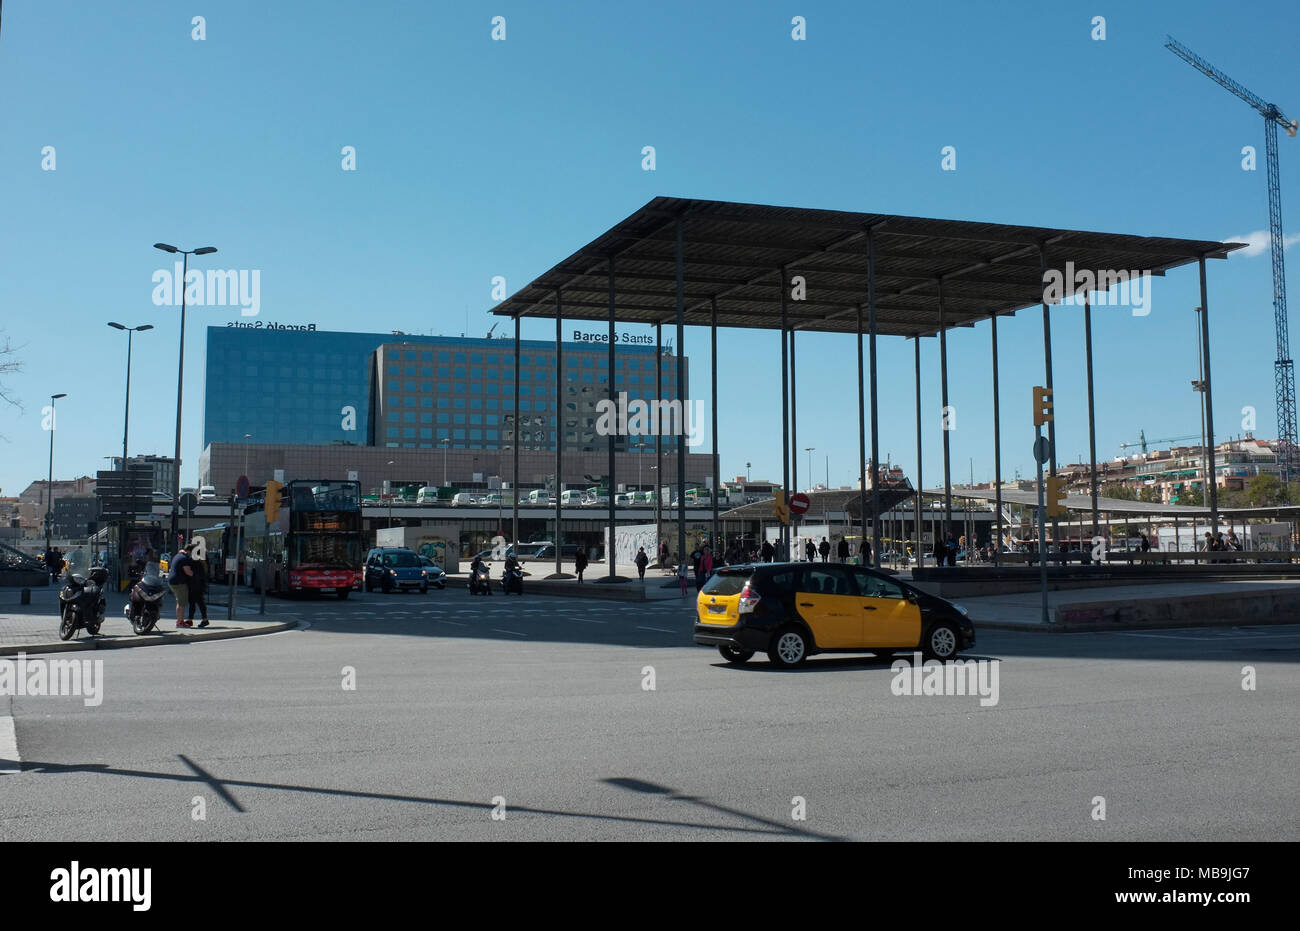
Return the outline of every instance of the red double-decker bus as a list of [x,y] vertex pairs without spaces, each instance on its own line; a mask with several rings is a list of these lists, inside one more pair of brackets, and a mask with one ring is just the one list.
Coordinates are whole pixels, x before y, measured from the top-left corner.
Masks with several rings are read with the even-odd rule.
[[274,593],[287,594],[294,592],[334,592],[340,599],[361,588],[363,577],[363,551],[361,498],[359,482],[320,480],[292,480],[279,489],[279,507],[272,502],[270,520],[264,491],[246,510],[245,547],[245,583]]

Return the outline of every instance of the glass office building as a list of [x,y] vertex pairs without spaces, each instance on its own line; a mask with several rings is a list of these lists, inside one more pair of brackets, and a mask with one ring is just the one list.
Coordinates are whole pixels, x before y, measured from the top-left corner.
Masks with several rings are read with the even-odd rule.
[[[595,435],[596,402],[609,397],[608,348],[597,343],[563,343],[563,381],[557,373],[555,342],[522,340],[518,367],[513,339],[487,339],[209,326],[205,378],[204,443],[244,443],[248,433],[254,442],[288,445],[347,445],[437,449],[445,438],[452,449],[503,449],[512,447],[517,417],[521,449],[554,450],[557,433],[557,407],[563,401],[565,450],[604,450],[608,441]],[[630,401],[657,399],[655,346],[617,344],[613,387]],[[660,360],[663,398],[676,399],[679,361],[686,396],[686,362],[666,353]],[[618,450],[638,451],[638,437],[618,438]],[[515,370],[519,373],[519,410],[514,409]]]

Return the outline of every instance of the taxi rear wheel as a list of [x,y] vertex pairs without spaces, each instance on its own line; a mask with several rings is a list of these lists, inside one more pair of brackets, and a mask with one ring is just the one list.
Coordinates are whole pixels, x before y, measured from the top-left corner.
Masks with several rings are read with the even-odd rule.
[[774,665],[784,668],[792,668],[802,663],[807,657],[808,648],[805,634],[795,627],[787,627],[778,631],[772,642],[768,652],[769,659]]
[[754,651],[740,649],[729,645],[721,645],[718,647],[720,655],[729,663],[738,664],[742,664],[750,660],[754,656]]

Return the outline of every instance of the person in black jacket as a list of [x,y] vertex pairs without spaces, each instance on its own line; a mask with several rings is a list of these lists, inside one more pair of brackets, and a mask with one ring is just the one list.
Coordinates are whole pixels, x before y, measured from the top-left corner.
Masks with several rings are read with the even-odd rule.
[[588,564],[588,559],[585,547],[579,545],[575,554],[575,570],[579,583],[583,582],[582,576]]
[[191,564],[194,573],[187,580],[189,591],[188,620],[193,624],[196,606],[200,608],[202,621],[197,626],[205,629],[209,624],[206,600],[207,578],[206,566],[203,560],[193,560]]
[[847,563],[850,555],[850,546],[845,538],[841,538],[837,545],[837,558],[840,563]]

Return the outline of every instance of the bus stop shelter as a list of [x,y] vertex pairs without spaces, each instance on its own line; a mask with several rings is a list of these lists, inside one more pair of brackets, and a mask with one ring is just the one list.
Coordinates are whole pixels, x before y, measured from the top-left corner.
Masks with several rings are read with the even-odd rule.
[[[795,335],[802,330],[854,335],[857,349],[860,514],[879,513],[879,481],[867,478],[868,465],[880,462],[876,387],[878,336],[913,339],[916,386],[916,441],[919,474],[923,454],[920,339],[933,336],[939,340],[942,406],[949,407],[946,336],[950,329],[990,321],[995,474],[1001,471],[1001,425],[998,386],[997,319],[1037,305],[1042,312],[1044,387],[1054,388],[1049,305],[1076,298],[1077,274],[1090,271],[1093,282],[1114,282],[1116,273],[1132,270],[1158,277],[1179,266],[1198,265],[1208,449],[1214,448],[1206,259],[1223,258],[1244,244],[845,211],[772,206],[658,196],[496,305],[491,313],[514,319],[517,358],[522,318],[555,320],[557,367],[562,366],[562,320],[606,321],[609,335],[609,397],[615,401],[615,324],[645,324],[654,328],[661,352],[663,325],[675,325],[677,352],[685,355],[685,326],[709,327],[712,364],[712,425],[715,489],[719,485],[716,364],[718,327],[779,330],[782,335],[782,484],[786,490],[798,488]],[[1092,497],[1097,497],[1090,288],[1078,287],[1084,321]],[[685,550],[685,446],[678,443],[678,553]],[[556,401],[556,475],[562,474],[565,433],[564,382],[561,374]],[[952,520],[949,436],[942,430],[946,523]],[[1050,474],[1056,474],[1055,425],[1049,423]],[[1064,293],[1051,293],[1045,284],[1053,271],[1065,281]],[[614,440],[609,438],[610,486],[615,487]],[[1217,500],[1211,484],[1209,508],[1217,530]],[[879,528],[873,531],[873,558],[879,561]],[[514,441],[515,483],[518,487],[518,443]],[[609,518],[612,533],[615,506],[610,495]],[[679,379],[676,400],[686,402]],[[718,517],[715,493],[713,519],[715,534]]]

